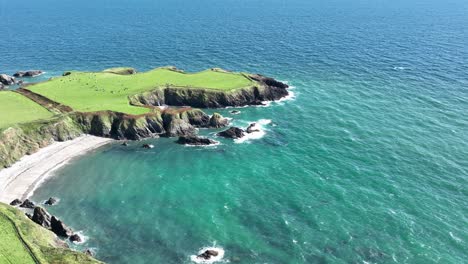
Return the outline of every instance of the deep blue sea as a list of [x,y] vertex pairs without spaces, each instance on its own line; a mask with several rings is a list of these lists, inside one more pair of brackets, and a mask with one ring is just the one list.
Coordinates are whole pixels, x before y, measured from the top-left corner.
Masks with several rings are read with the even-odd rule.
[[[245,126],[250,122],[260,122],[265,135],[242,142],[223,140],[219,146],[207,148],[186,147],[175,144],[173,139],[147,140],[156,146],[151,150],[141,150],[141,142],[134,142],[128,147],[112,144],[71,162],[38,190],[33,198],[38,201],[56,195],[61,202],[49,210],[88,238],[78,249],[93,248],[98,259],[111,263],[192,263],[190,257],[204,247],[215,246],[225,250],[223,262],[238,263],[468,263],[468,0],[194,0],[132,1],[114,0],[74,1],[64,0],[22,1],[0,0],[0,73],[13,73],[18,70],[39,69],[47,72],[41,79],[60,74],[66,70],[100,70],[116,66],[132,66],[143,72],[158,66],[173,65],[190,72],[215,67],[266,74],[293,85],[293,98],[265,107],[240,108],[240,115],[231,115],[228,108],[218,111],[233,119],[233,125]],[[201,134],[214,137],[215,130],[201,130]]]

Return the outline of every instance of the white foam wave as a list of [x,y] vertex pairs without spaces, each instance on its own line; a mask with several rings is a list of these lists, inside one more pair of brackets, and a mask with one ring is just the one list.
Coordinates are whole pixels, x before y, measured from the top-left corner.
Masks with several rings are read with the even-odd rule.
[[206,145],[198,145],[184,144],[185,147],[201,147],[205,148],[210,147],[216,147],[222,144],[218,141],[214,141],[216,142],[214,144]]
[[[196,263],[206,264],[224,261],[223,260],[225,252],[223,248],[217,247],[207,247],[200,249],[197,255],[191,255],[190,257],[191,261],[195,262]],[[213,250],[218,252],[218,256],[214,256],[207,260],[208,259],[201,258],[197,256],[203,253],[208,250]]]
[[234,140],[235,143],[242,143],[247,142],[249,141],[263,138],[266,134],[266,130],[264,126],[270,124],[272,121],[268,119],[261,119],[256,122],[251,122],[256,124],[253,127],[253,129],[258,130],[258,131],[250,133],[246,133],[246,135],[244,137],[237,139]]
[[82,241],[80,242],[72,242],[72,243],[77,245],[82,244],[84,244],[87,240],[88,242],[89,237],[84,235],[84,232],[83,231],[79,231],[75,233],[78,234]]

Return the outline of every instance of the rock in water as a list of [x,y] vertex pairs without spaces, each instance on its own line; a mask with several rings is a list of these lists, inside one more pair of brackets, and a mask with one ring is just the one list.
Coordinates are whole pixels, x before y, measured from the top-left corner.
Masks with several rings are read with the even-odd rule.
[[33,209],[35,208],[35,204],[31,201],[28,199],[26,199],[20,206],[20,207],[25,208]]
[[52,232],[61,237],[66,237],[66,238],[70,237],[73,233],[73,231],[68,227],[64,224],[63,224],[61,220],[58,219],[54,216],[52,216],[51,221],[51,228]]
[[40,225],[44,227],[49,229],[51,226],[51,217],[49,213],[47,211],[40,207],[36,207],[34,210],[33,217],[32,215],[31,220]]
[[18,77],[34,77],[43,74],[43,72],[39,70],[30,70],[28,71],[20,71],[14,74],[13,76]]
[[124,142],[123,141],[122,146],[128,146],[129,145],[128,142]]
[[247,130],[246,128],[247,133],[260,132],[260,130],[256,128],[254,127],[256,127],[256,123],[251,123],[247,128]]
[[69,239],[71,242],[80,243],[82,242],[82,238],[77,234],[72,234],[74,235],[71,235]]
[[56,204],[57,203],[57,199],[53,197],[50,197],[44,204],[48,205],[52,205],[51,206]]
[[154,148],[154,145],[148,144],[143,144],[143,146],[142,147],[146,149],[150,149]]
[[16,206],[22,204],[22,201],[18,199],[13,200],[10,204],[12,206]]
[[236,115],[241,113],[241,112],[237,110],[233,110],[231,111],[230,112],[230,113]]
[[229,121],[225,118],[223,118],[220,114],[216,113],[214,113],[210,119],[209,123],[209,127],[214,128],[219,128],[227,126],[228,122]]
[[5,87],[3,83],[0,83],[0,90],[6,89],[5,88]]
[[0,83],[2,83],[4,85],[14,85],[15,83],[15,78],[6,74],[0,74]]
[[214,257],[218,256],[219,253],[215,250],[211,250],[211,249],[204,251],[204,252],[196,257],[201,258],[203,259],[208,260],[212,257]]
[[189,145],[209,145],[216,144],[217,142],[208,138],[206,138],[195,136],[180,136],[177,142],[178,144]]
[[88,249],[90,248],[86,249],[82,252],[85,254],[92,257],[94,256],[94,252],[90,249]]
[[241,138],[245,135],[244,130],[237,127],[232,127],[224,131],[217,133],[217,135],[225,138],[229,138],[236,139]]

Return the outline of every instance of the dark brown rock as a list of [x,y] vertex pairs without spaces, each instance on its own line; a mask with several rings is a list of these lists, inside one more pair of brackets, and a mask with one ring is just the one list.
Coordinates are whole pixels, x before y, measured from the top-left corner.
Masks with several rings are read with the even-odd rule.
[[213,140],[207,138],[195,136],[180,136],[177,142],[178,144],[189,145],[199,145],[197,146],[205,145],[209,145],[216,144],[217,142]]
[[31,219],[33,221],[39,225],[40,225],[48,229],[51,227],[51,217],[49,213],[47,211],[40,207],[36,207],[32,216]]
[[16,206],[22,204],[22,201],[18,199],[13,200],[10,204],[12,206]]
[[35,204],[31,201],[28,199],[26,199],[20,206],[20,207],[25,208],[33,209],[35,208]]
[[81,237],[77,234],[74,234],[70,236],[69,239],[71,242],[80,243],[83,241]]
[[43,204],[49,205],[51,206],[56,204],[58,201],[56,198],[52,197],[51,197]]
[[43,71],[37,70],[31,70],[27,71],[20,71],[14,74],[13,76],[16,77],[35,77],[39,75],[43,74]]
[[232,127],[224,131],[218,133],[217,135],[222,137],[227,138],[236,139],[241,138],[245,135],[244,130],[237,127]]
[[69,238],[73,233],[73,231],[68,227],[60,220],[58,219],[54,216],[52,216],[51,221],[51,229],[57,236]]
[[211,257],[215,257],[218,256],[219,253],[215,250],[211,250],[211,249],[204,251],[204,252],[196,257],[201,258],[207,260],[211,259]]

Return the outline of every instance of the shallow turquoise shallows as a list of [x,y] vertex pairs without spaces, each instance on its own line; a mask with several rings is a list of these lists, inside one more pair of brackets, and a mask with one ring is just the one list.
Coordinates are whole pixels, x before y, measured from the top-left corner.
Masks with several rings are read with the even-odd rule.
[[[205,148],[179,146],[171,139],[147,140],[156,147],[148,151],[141,148],[142,142],[132,142],[129,147],[112,144],[71,162],[40,188],[32,198],[38,202],[52,196],[60,197],[60,203],[49,210],[88,238],[78,249],[95,248],[98,258],[109,263],[192,263],[189,257],[208,245],[225,249],[224,262],[249,263],[466,263],[468,255],[468,2],[464,0],[443,1],[337,0],[280,0],[116,1],[0,0],[1,50],[0,72],[12,73],[18,70],[39,69],[47,71],[44,79],[67,70],[99,70],[115,66],[134,66],[140,71],[171,64],[190,72],[213,67],[260,73],[286,81],[293,87],[294,98],[264,107],[240,108],[240,115],[230,115],[231,108],[218,111],[233,119],[234,125],[246,127],[250,121],[260,123],[265,133],[263,137],[238,143],[222,139],[220,146]],[[201,134],[214,138],[215,130],[201,130]]]

